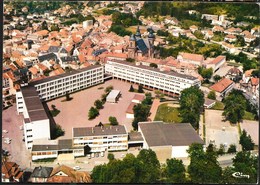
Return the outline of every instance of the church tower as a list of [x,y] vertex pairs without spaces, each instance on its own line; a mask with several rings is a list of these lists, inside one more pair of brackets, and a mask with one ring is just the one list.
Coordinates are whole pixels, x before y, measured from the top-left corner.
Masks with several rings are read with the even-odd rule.
[[134,35],[132,34],[129,41],[128,54],[128,58],[135,58],[136,46],[136,39]]
[[153,34],[153,30],[151,29],[150,28],[148,37],[149,47],[149,56],[150,58],[154,58],[154,47],[155,35]]

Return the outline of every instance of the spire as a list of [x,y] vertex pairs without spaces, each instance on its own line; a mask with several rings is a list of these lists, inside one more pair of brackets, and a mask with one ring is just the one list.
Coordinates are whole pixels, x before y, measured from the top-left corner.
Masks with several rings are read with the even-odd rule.
[[135,36],[137,37],[141,37],[141,35],[139,25],[138,25]]
[[149,30],[149,33],[148,38],[155,38],[155,35],[152,33],[154,32],[151,27]]
[[135,41],[135,35],[133,33],[130,38],[130,41]]

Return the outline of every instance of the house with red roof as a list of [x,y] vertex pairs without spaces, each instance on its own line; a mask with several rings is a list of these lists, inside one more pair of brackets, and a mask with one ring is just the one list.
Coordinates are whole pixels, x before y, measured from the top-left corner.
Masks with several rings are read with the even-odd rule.
[[181,52],[177,57],[177,59],[181,62],[194,64],[198,66],[201,66],[203,61],[204,61],[204,59],[203,55],[195,54]]
[[2,164],[1,168],[2,176],[2,182],[22,182],[23,174],[23,173],[19,167],[19,165],[18,165],[14,162],[3,161]]
[[224,78],[222,79],[210,87],[210,89],[215,91],[218,98],[221,99],[224,97],[225,97],[225,95],[233,89],[235,83],[231,80],[227,78]]
[[213,72],[215,72],[226,63],[226,56],[221,55],[217,57],[211,61],[207,64],[206,63],[206,68],[212,68],[213,70]]

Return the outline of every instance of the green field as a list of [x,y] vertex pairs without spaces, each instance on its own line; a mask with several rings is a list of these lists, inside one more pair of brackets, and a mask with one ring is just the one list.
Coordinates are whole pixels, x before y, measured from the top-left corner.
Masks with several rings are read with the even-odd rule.
[[224,110],[224,104],[222,102],[218,101],[216,101],[216,104],[210,109],[219,110]]
[[253,118],[255,118],[254,114],[253,114],[250,112],[245,111],[245,115],[243,117],[244,120],[256,120]]
[[179,123],[183,120],[182,119],[179,115],[179,108],[171,107],[168,106],[168,103],[167,103],[160,105],[157,111],[154,121],[161,121],[168,122]]

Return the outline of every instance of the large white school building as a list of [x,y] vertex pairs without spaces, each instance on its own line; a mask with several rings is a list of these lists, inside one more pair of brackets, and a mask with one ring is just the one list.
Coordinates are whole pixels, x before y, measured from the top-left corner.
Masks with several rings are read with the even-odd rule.
[[50,139],[50,122],[46,112],[41,101],[49,100],[65,95],[66,93],[70,93],[89,87],[99,84],[104,82],[104,70],[103,66],[98,65],[96,66],[92,66],[82,69],[73,71],[70,73],[63,74],[48,78],[47,78],[31,83],[27,86],[22,87],[20,91],[16,93],[17,110],[18,114],[23,113],[24,119],[23,123],[24,129],[24,136],[27,149],[32,149],[33,140],[38,139]]
[[105,73],[111,74],[115,78],[126,80],[130,82],[137,83],[145,86],[146,87],[161,90],[167,93],[167,92],[179,95],[181,91],[192,86],[200,86],[201,82],[195,77],[186,75],[171,71],[169,72],[161,71],[158,69],[141,65],[137,65],[129,62],[125,62],[116,60],[108,60],[105,66]]

